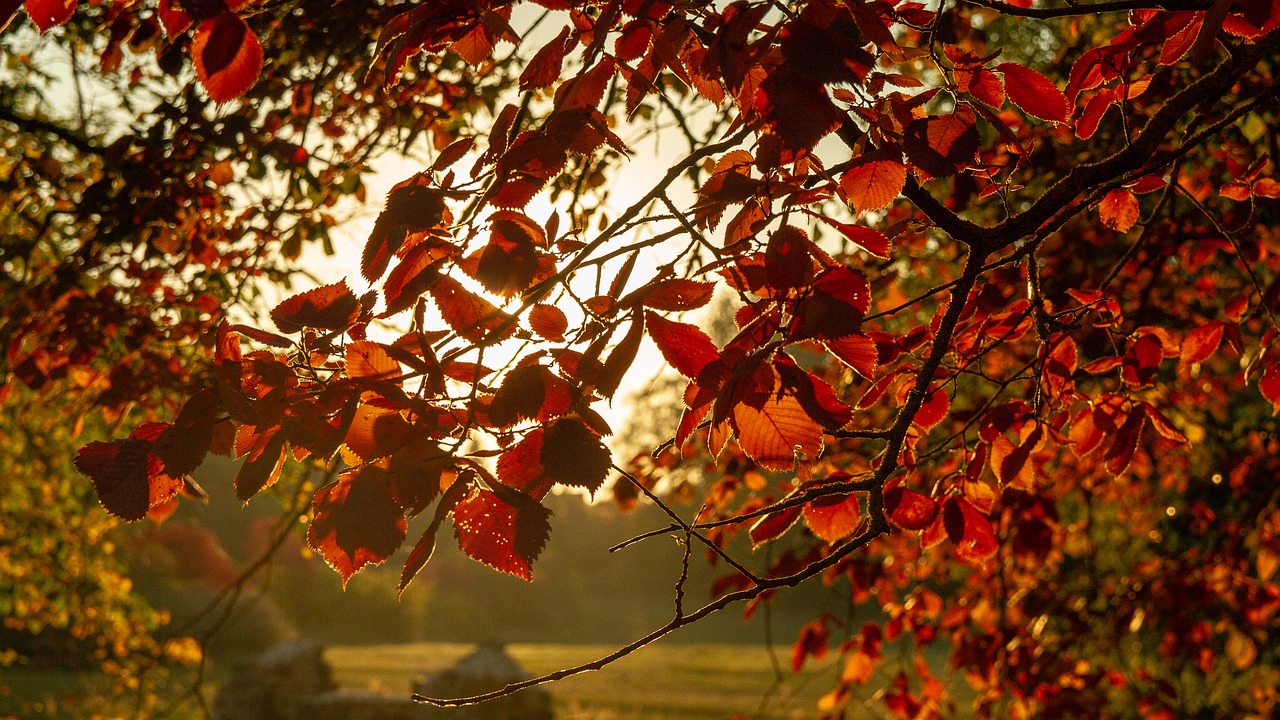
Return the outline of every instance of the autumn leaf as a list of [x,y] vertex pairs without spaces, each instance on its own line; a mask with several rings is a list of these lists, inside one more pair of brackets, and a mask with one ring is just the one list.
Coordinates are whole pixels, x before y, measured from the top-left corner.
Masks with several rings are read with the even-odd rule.
[[343,281],[295,295],[282,302],[271,311],[271,316],[280,331],[289,334],[299,332],[307,327],[326,330],[343,329],[355,321],[361,309],[360,302]]
[[334,482],[319,489],[311,501],[313,518],[307,533],[308,543],[341,575],[344,587],[351,576],[365,566],[381,564],[402,545],[406,535],[407,523],[402,510],[392,497],[386,474],[357,469],[343,474]]
[[1064,93],[1051,81],[1039,72],[1014,63],[1003,63],[994,68],[1005,75],[1005,87],[1010,101],[1027,113],[1040,119],[1052,122],[1065,122],[1069,113],[1069,103]]
[[568,321],[563,311],[552,305],[538,304],[531,309],[528,316],[530,327],[537,335],[547,340],[558,342],[563,342],[565,338],[564,334],[568,328]]
[[257,37],[244,20],[234,13],[228,11],[199,23],[191,45],[191,52],[197,77],[212,99],[219,104],[227,103],[245,94],[256,82],[263,66],[263,49]]
[[[25,0],[23,6],[32,21],[43,34],[52,28],[66,23],[72,16],[80,0]],[[8,23],[0,23],[0,30]]]
[[990,519],[963,497],[949,496],[943,506],[943,521],[948,535],[954,546],[957,557],[968,563],[981,565],[993,557],[1000,547]]
[[[841,176],[840,185],[849,203],[858,212],[879,210],[888,206],[901,192],[905,184],[906,176],[906,167],[900,160],[900,155],[896,158],[886,153],[869,153],[857,159],[851,167]],[[886,257],[887,245],[883,253],[866,246],[862,246],[877,256]]]
[[681,278],[670,278],[654,285],[644,293],[643,303],[646,307],[662,311],[686,311],[705,306],[712,298],[716,287],[715,283]]
[[755,548],[778,539],[788,531],[802,515],[801,506],[792,506],[773,512],[767,513],[754,522],[749,530],[749,536]]
[[669,364],[680,373],[691,379],[695,379],[708,364],[719,358],[719,352],[708,336],[695,326],[666,319],[652,312],[646,312],[645,316],[650,335]]
[[164,474],[160,461],[152,452],[154,445],[151,439],[132,437],[124,440],[88,443],[79,450],[74,461],[77,470],[91,479],[100,502],[109,513],[128,521],[136,521],[146,516],[149,509],[170,500],[181,489],[181,480],[176,480]]
[[1107,226],[1119,232],[1126,232],[1139,220],[1139,207],[1137,197],[1131,191],[1124,189],[1117,189],[1109,192],[1100,202],[1098,206],[1100,218]]
[[497,491],[486,490],[477,487],[453,509],[454,532],[460,548],[470,557],[500,571],[528,581],[532,581],[531,566],[544,547],[550,532],[550,511],[528,496],[513,490]]
[[805,410],[794,395],[783,395],[779,397],[769,397],[757,405],[741,402],[734,407],[732,413],[733,422],[742,451],[762,467],[773,470],[787,470],[794,466],[798,454],[809,459],[817,458],[823,446],[823,429]]
[[814,534],[825,542],[833,545],[851,535],[862,522],[861,506],[856,494],[848,493],[819,498],[803,505],[803,516],[807,525]]
[[892,524],[902,529],[918,531],[928,527],[937,515],[938,507],[936,501],[929,497],[899,484],[886,489],[883,494],[886,517]]

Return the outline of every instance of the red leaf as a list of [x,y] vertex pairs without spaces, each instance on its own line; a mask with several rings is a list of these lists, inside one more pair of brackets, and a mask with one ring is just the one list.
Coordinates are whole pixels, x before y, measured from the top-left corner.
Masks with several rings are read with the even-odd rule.
[[[899,158],[888,157],[877,154],[869,154],[861,157],[840,179],[840,185],[850,205],[859,212],[881,209],[890,205],[901,192],[905,184],[906,176],[906,168]],[[860,243],[858,244],[874,254],[885,258],[887,250],[887,241],[884,252],[878,252]]]
[[299,332],[306,327],[325,330],[343,329],[355,322],[361,309],[360,302],[344,281],[321,287],[290,297],[271,310],[271,316],[279,330],[287,334]]
[[878,366],[878,351],[874,341],[859,332],[842,338],[824,340],[823,343],[833,355],[867,379],[873,379]]
[[996,70],[1005,74],[1005,85],[1010,101],[1027,113],[1040,119],[1053,122],[1065,122],[1069,112],[1069,103],[1064,93],[1051,81],[1040,73],[1013,63],[1004,63],[997,66]]
[[1139,387],[1147,386],[1153,382],[1157,374],[1163,358],[1163,350],[1158,340],[1152,335],[1144,335],[1129,348],[1123,359],[1122,376],[1127,383]]
[[[419,173],[399,183],[388,193],[384,208],[376,220],[363,250],[361,264],[362,275],[371,282],[376,281],[385,271],[392,256],[399,252],[408,235],[435,228],[450,221],[452,217],[445,202],[443,191],[432,186],[429,175]],[[436,239],[430,249],[435,249],[448,244]],[[409,263],[409,256],[403,260]]]
[[550,86],[559,78],[566,50],[567,42],[571,27],[565,26],[557,37],[544,46],[529,60],[519,78],[519,88],[522,92],[544,88]]
[[1124,424],[1117,429],[1113,436],[1113,440],[1104,457],[1104,464],[1109,473],[1118,475],[1128,467],[1137,446],[1146,418],[1146,413],[1137,407],[1129,412]]
[[1109,192],[1100,202],[1098,206],[1100,217],[1104,224],[1119,232],[1126,232],[1139,220],[1139,206],[1137,198],[1131,191],[1124,189],[1117,189]]
[[582,422],[572,418],[563,418],[553,422],[546,427],[541,446],[540,460],[548,478],[555,482],[569,486],[587,488],[592,494],[601,486],[612,465],[611,454],[599,437]]
[[823,446],[823,428],[810,415],[794,395],[773,392],[779,387],[776,370],[766,367],[775,376],[773,389],[762,399],[754,398],[737,402],[732,409],[733,424],[737,432],[739,446],[746,455],[763,467],[773,470],[787,470],[794,466],[797,453],[811,460],[818,456]]
[[797,303],[790,340],[796,341],[811,338],[830,339],[845,337],[857,333],[864,315],[870,304],[870,292],[868,282],[862,274],[845,267],[837,267],[824,272],[812,285],[812,292]]
[[[256,428],[247,425],[241,427],[237,435],[237,450],[239,455],[247,455],[234,482],[237,496],[242,502],[246,502],[264,488],[274,484],[278,478],[285,458],[285,434],[275,427],[260,434],[256,434]],[[239,452],[242,436],[247,446],[244,452]]]
[[635,313],[628,330],[622,341],[614,348],[596,376],[595,381],[596,390],[603,397],[611,399],[616,393],[623,377],[634,362],[644,334],[644,315]]
[[766,282],[776,290],[784,292],[802,287],[809,284],[814,275],[814,262],[808,250],[808,239],[800,229],[790,225],[783,225],[771,235],[766,247],[764,258]]
[[695,326],[668,320],[652,312],[645,312],[646,322],[650,335],[666,360],[676,370],[687,377],[695,380],[706,365],[719,358],[719,352],[708,336]]
[[532,498],[512,490],[502,489],[495,491],[473,488],[470,494],[453,509],[454,530],[459,546],[468,556],[497,570],[528,581],[532,579],[531,565],[543,548],[550,533],[549,511]]
[[777,539],[787,532],[801,516],[801,506],[793,506],[788,508],[767,514],[758,519],[750,528],[749,534],[754,548],[763,544]]
[[829,544],[834,544],[852,534],[861,525],[862,517],[859,500],[855,494],[839,494],[828,497],[820,498],[803,505],[803,514],[806,524],[817,537]]
[[1259,389],[1264,398],[1272,404],[1273,408],[1273,415],[1280,411],[1280,363],[1271,362],[1263,372],[1259,380]]
[[566,381],[552,373],[548,368],[538,365],[527,365],[511,370],[504,379],[489,408],[492,418],[501,426],[513,425],[521,419],[544,422],[569,412],[574,400],[574,393]]
[[448,276],[441,276],[429,291],[446,323],[460,336],[473,342],[481,342],[490,333],[506,324],[506,330],[502,333],[502,337],[509,335],[514,329],[514,323],[509,323],[509,316],[501,311],[486,300],[469,291],[458,281]]
[[[160,505],[173,498],[182,486],[182,482],[165,475],[160,461],[152,452],[154,445],[149,438],[132,437],[128,439],[109,442],[94,442],[81,447],[74,461],[77,470],[91,479],[103,507],[112,514],[131,522],[144,518],[149,509]],[[153,423],[156,436],[169,426],[164,423]]]
[[1180,363],[1187,365],[1201,363],[1214,353],[1220,346],[1226,324],[1218,320],[1204,324],[1188,333],[1181,346],[1180,353]]
[[956,556],[965,562],[972,564],[983,564],[997,553],[999,544],[989,518],[964,498],[952,496],[947,498],[943,508],[943,519],[948,536],[954,544]]
[[392,497],[388,480],[384,473],[355,470],[341,475],[338,480],[317,491],[312,502],[313,520],[308,530],[308,542],[342,577],[344,587],[351,576],[367,564],[380,565],[401,546],[406,536],[407,524],[401,508]]
[[802,669],[806,656],[812,656],[815,661],[823,661],[829,652],[829,641],[830,631],[827,625],[827,617],[809,623],[802,628],[797,641],[794,645],[792,651],[792,670],[797,673]]
[[715,283],[681,278],[672,278],[658,283],[645,293],[643,303],[647,307],[663,311],[682,311],[694,309],[704,306],[711,300],[715,290]]
[[980,101],[997,110],[1002,107],[1005,99],[1005,89],[1004,84],[996,74],[982,66],[972,66],[964,68],[957,67],[955,73],[958,89],[962,92],[967,92]]
[[401,595],[415,576],[429,561],[434,552],[437,532],[445,517],[450,514],[469,489],[468,483],[458,480],[451,485],[438,505],[432,521],[409,554],[404,566],[398,587],[398,591]]
[[839,125],[842,114],[830,99],[822,83],[784,70],[780,68],[767,76],[760,84],[755,101],[756,110],[765,118],[785,147],[793,151],[810,148]]
[[383,292],[386,308],[380,317],[389,317],[414,306],[418,299],[433,286],[440,276],[439,269],[443,260],[455,254],[457,247],[445,242],[428,240],[416,245],[409,250],[387,277],[383,285]]
[[954,174],[958,169],[972,163],[979,149],[980,137],[976,124],[976,116],[971,108],[962,105],[955,113],[914,120],[907,125],[904,134],[904,145],[908,157],[917,168],[934,177],[945,177]]
[[818,216],[824,223],[836,229],[850,242],[872,255],[887,259],[889,255],[890,243],[888,238],[879,231],[867,227],[840,222],[824,216]]
[[162,463],[164,474],[172,478],[180,478],[192,472],[203,462],[213,442],[215,428],[221,409],[220,397],[212,390],[203,390],[194,395],[185,403],[174,422],[158,437],[154,451]]
[[1206,16],[1206,12],[1179,11],[1171,14],[1166,20],[1163,28],[1165,39],[1159,60],[1159,65],[1172,65],[1182,58],[1193,46],[1204,22]]
[[933,499],[900,484],[885,490],[883,495],[886,518],[894,525],[904,530],[918,531],[930,526],[937,514],[937,502]]
[[[64,24],[70,19],[79,3],[79,0],[26,0],[24,7],[29,17],[42,33],[46,32],[53,27]],[[7,23],[0,24],[2,29]]]
[[563,311],[553,305],[537,304],[530,310],[528,318],[529,324],[534,333],[547,340],[555,342],[563,342],[565,338],[564,334],[568,327],[568,321]]
[[945,418],[950,408],[950,397],[942,387],[936,387],[927,396],[913,419],[913,424],[925,431],[935,426]]
[[190,48],[197,76],[213,101],[219,104],[227,103],[243,95],[255,84],[263,66],[263,51],[258,39],[243,19],[231,12],[223,12],[212,19],[203,21],[198,26]]
[[398,381],[403,372],[399,362],[395,360],[383,345],[370,341],[357,341],[348,343],[345,348],[346,371],[349,378],[388,381]]

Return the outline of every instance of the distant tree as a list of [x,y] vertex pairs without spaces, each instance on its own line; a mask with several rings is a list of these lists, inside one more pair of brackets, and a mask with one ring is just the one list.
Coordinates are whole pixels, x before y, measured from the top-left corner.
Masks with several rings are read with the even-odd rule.
[[[974,690],[978,717],[1268,717],[1277,702],[1280,541],[1277,327],[1276,143],[1280,5],[1272,0],[1135,0],[1037,5],[1027,0],[737,2],[448,0],[413,3],[121,2],[83,8],[61,0],[26,0],[27,16],[73,50],[95,53],[120,94],[123,135],[104,147],[37,114],[31,96],[6,101],[3,121],[75,158],[14,152],[10,222],[29,238],[4,268],[18,318],[4,326],[11,380],[45,393],[93,377],[93,401],[112,412],[181,377],[189,398],[175,416],[81,448],[75,460],[110,513],[133,521],[170,502],[209,451],[244,457],[235,488],[245,501],[275,483],[287,458],[342,471],[313,496],[308,539],[345,580],[410,543],[401,589],[424,567],[447,520],[462,551],[498,570],[527,580],[550,532],[545,499],[557,485],[645,498],[670,510],[668,528],[729,573],[697,607],[679,582],[672,621],[603,659],[531,683],[594,668],[739,601],[757,606],[785,588],[816,582],[847,588],[852,623],[825,616],[805,627],[793,647],[793,668],[836,654],[844,669],[820,710],[832,718],[867,711],[909,718],[965,714],[924,654],[939,645]],[[358,278],[293,295],[270,311],[271,323],[215,324],[240,287],[329,225],[338,196],[356,193],[369,154],[429,137],[432,159],[391,191],[365,245]],[[614,464],[597,404],[613,399],[647,341],[686,379],[681,420],[644,463]],[[734,336],[720,344],[679,314],[705,306],[720,287],[737,297]],[[692,517],[667,501],[670,474],[705,466]],[[885,671],[881,647],[902,636],[914,643],[916,663]],[[740,534],[770,551],[744,558],[729,541]],[[407,517],[430,513],[426,532],[407,539]],[[185,358],[182,337],[206,340]]]

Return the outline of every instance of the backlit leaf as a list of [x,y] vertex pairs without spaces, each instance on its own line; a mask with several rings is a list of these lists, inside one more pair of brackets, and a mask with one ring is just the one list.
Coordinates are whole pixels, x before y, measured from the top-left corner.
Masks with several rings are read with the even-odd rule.
[[[859,212],[884,209],[900,194],[905,184],[906,176],[906,167],[900,160],[891,157],[869,154],[861,158],[841,176],[840,185],[845,194],[850,205]],[[886,257],[887,243],[884,251],[879,252],[858,242],[858,244],[877,256]]]
[[312,502],[313,519],[307,533],[308,542],[342,577],[344,586],[353,574],[365,566],[381,564],[402,545],[406,535],[407,524],[402,510],[392,497],[386,474],[357,470],[341,474],[337,480],[317,491]]
[[501,495],[494,491],[474,487],[470,494],[453,509],[453,521],[455,536],[461,549],[470,557],[500,571],[528,581],[532,580],[531,565],[544,547],[550,532],[550,511],[531,498],[513,490],[504,490]]
[[894,525],[902,529],[916,531],[922,530],[932,524],[937,514],[938,508],[934,499],[899,484],[885,490],[883,495],[886,518]]
[[646,312],[646,322],[650,335],[669,364],[680,373],[691,379],[696,379],[706,365],[719,358],[719,352],[708,336],[695,326],[666,319],[652,312]]
[[340,282],[311,290],[291,297],[282,302],[271,311],[271,316],[280,331],[289,334],[298,332],[307,327],[325,330],[333,330],[347,327],[357,319],[361,308],[359,299],[354,295],[345,282]]
[[1014,63],[1003,63],[994,68],[1005,75],[1005,86],[1010,101],[1027,113],[1040,119],[1053,122],[1065,122],[1069,113],[1069,103],[1064,93],[1051,81],[1039,72]]
[[1109,192],[1100,202],[1098,206],[1100,217],[1104,224],[1119,232],[1126,232],[1139,220],[1139,206],[1137,198],[1131,191],[1124,189],[1117,189]]
[[970,564],[983,564],[995,555],[1000,546],[990,519],[963,497],[951,496],[945,502],[943,508],[943,519],[947,534],[955,547],[955,553],[958,558]]
[[32,21],[42,33],[46,32],[56,26],[64,24],[70,19],[79,3],[79,0],[25,0],[24,8]]
[[568,321],[563,311],[553,305],[539,304],[531,308],[528,317],[529,324],[534,333],[543,338],[555,342],[563,342],[565,338],[564,334],[568,327]]
[[208,93],[211,99],[220,104],[229,102],[245,94],[256,82],[263,66],[263,49],[257,37],[244,20],[228,10],[198,24],[191,46],[191,53],[197,77]]
[[815,535],[829,544],[834,544],[851,535],[863,521],[859,500],[855,494],[839,494],[828,497],[819,498],[803,505],[803,514],[806,524]]

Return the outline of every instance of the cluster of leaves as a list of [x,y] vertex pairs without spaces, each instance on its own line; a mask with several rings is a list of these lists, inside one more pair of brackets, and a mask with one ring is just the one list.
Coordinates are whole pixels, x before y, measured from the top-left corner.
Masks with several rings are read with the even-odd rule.
[[[544,498],[557,486],[598,491],[614,469],[614,494],[625,506],[642,493],[660,502],[680,464],[704,465],[698,515],[668,527],[731,568],[709,605],[687,612],[679,585],[675,620],[633,647],[743,599],[751,610],[781,588],[811,580],[847,584],[852,606],[875,601],[889,621],[846,629],[838,650],[846,669],[822,707],[831,717],[847,714],[879,669],[883,642],[909,635],[918,651],[913,671],[884,680],[875,701],[900,718],[944,716],[954,707],[924,650],[939,641],[974,688],[980,716],[1174,716],[1217,703],[1226,713],[1265,716],[1275,705],[1279,497],[1272,484],[1279,389],[1275,181],[1272,177],[1280,7],[1267,0],[1035,7],[1026,2],[735,2],[722,6],[654,0],[536,1],[559,31],[536,41],[486,135],[443,133],[431,166],[393,188],[363,250],[364,295],[339,282],[292,296],[270,312],[275,328],[220,324],[212,367],[173,421],[141,425],[126,439],[87,444],[76,458],[109,512],[136,520],[180,493],[182,476],[214,450],[245,458],[235,488],[246,501],[276,480],[287,458],[346,468],[314,496],[309,541],[344,577],[389,558],[407,541],[407,519],[430,511],[431,522],[407,555],[401,588],[426,565],[445,521],[468,556],[526,580],[549,534]],[[368,23],[368,53],[348,59],[377,69],[382,94],[437,87],[441,77],[403,71],[455,59],[482,71],[499,44],[521,42],[514,2],[455,1],[395,6]],[[688,382],[672,442],[617,469],[603,441],[611,429],[592,405],[612,399],[647,338]],[[257,46],[275,35],[252,3],[198,12],[179,1],[196,29],[177,31],[209,96],[219,103],[256,90]],[[690,148],[619,213],[593,179],[637,143],[620,130],[669,114]],[[705,307],[717,290],[736,298],[733,335],[719,344],[680,313]],[[835,620],[820,618],[796,642],[793,667],[829,655]],[[727,551],[735,534],[781,549],[758,571]],[[408,328],[382,339],[369,328],[399,316]],[[1035,67],[1018,56],[1051,51],[1055,62]],[[687,201],[676,192],[684,176],[696,180]],[[549,188],[550,213],[531,202]]]

